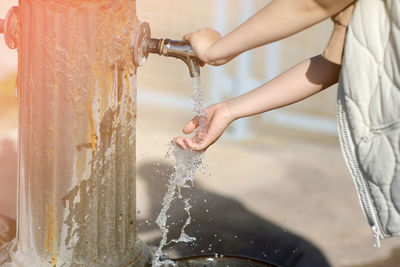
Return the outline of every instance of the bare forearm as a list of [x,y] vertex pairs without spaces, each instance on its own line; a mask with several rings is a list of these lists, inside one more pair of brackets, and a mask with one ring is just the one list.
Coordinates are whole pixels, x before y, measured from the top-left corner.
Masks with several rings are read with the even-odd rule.
[[328,61],[319,55],[313,58],[303,61],[279,76],[272,80],[246,94],[240,96],[227,101],[226,104],[230,111],[232,118],[236,119],[261,113],[285,106],[297,102],[306,98],[336,83],[340,72],[340,66]]
[[307,28],[331,16],[347,6],[355,0],[274,0],[253,16],[234,30],[216,42],[210,49],[208,53],[208,61],[215,65],[219,65],[219,61],[225,62],[225,59],[231,59],[245,51],[260,46],[282,39]]

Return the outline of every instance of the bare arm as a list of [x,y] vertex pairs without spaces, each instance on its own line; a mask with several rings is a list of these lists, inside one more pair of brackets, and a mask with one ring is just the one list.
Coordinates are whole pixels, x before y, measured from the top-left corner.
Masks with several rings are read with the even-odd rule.
[[356,0],[274,0],[227,35],[223,37],[217,32],[211,29],[202,29],[194,33],[185,34],[184,39],[190,42],[198,56],[205,62],[212,65],[220,65],[225,63],[243,52],[253,48],[273,42],[287,37],[305,29],[337,13]]
[[[196,132],[195,136],[191,138],[178,137],[173,140],[184,149],[204,150],[216,141],[225,130],[231,122],[237,119],[261,113],[285,106],[302,100],[332,85],[338,81],[347,26],[350,20],[353,9],[352,5],[332,18],[335,24],[330,40],[322,55],[319,55],[301,62],[274,79],[251,91],[238,97],[219,103],[209,106],[206,110],[207,116],[201,130]],[[183,130],[184,134],[189,134],[199,127],[200,118],[196,117],[187,123]]]
[[327,60],[320,55],[319,55],[301,62],[281,75],[259,87],[243,95],[227,101],[226,104],[230,112],[233,119],[236,119],[261,113],[282,107],[302,100],[334,84],[338,81],[340,66]]
[[[251,91],[238,97],[216,104],[210,106],[206,109],[207,117],[205,121],[205,129],[199,132],[192,138],[186,138],[178,137],[173,140],[184,149],[189,148],[195,150],[204,150],[216,141],[225,130],[230,123],[237,119],[261,113],[285,106],[302,100],[328,87],[337,82],[340,69],[340,65],[330,62],[320,55],[303,61],[274,79]],[[192,133],[199,125],[199,117],[196,117],[185,125],[183,132],[186,134]]]
[[353,4],[332,18],[334,22],[334,27],[329,41],[322,54],[303,61],[274,79],[248,93],[225,102],[233,119],[254,115],[285,106],[302,100],[334,84],[338,81],[347,29],[354,7]]

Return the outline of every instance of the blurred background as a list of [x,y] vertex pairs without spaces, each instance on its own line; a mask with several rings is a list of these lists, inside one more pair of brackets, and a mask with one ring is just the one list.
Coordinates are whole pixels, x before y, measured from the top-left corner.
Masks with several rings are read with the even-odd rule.
[[[205,254],[236,254],[266,260],[285,266],[397,266],[400,261],[400,239],[384,240],[381,249],[372,249],[372,232],[363,216],[351,178],[343,161],[336,133],[336,86],[334,86],[306,100],[282,109],[235,122],[217,143],[205,153],[206,167],[196,175],[195,187],[185,194],[192,194],[192,223],[187,229],[187,233],[197,238],[195,244],[170,246],[168,252],[171,257]],[[191,97],[193,90],[192,83],[186,64],[174,59],[150,55],[145,65],[138,69],[137,166],[137,194],[139,238],[153,246],[157,246],[160,234],[155,224],[173,161],[164,157],[171,139],[181,133],[182,126],[193,117]],[[279,74],[302,60],[321,53],[328,40],[332,25],[328,20],[287,39],[245,53],[223,67],[204,67],[201,71],[201,80],[207,105],[247,92]],[[137,0],[137,14],[139,19],[150,23],[153,38],[181,39],[185,33],[209,26],[225,35],[265,5],[267,1],[255,0]],[[18,100],[15,96],[17,68],[17,52],[8,49],[0,35],[0,214],[13,218],[16,214],[15,194],[16,190],[17,164],[16,144],[18,121]],[[179,224],[187,215],[178,201],[170,216]],[[17,0],[1,0],[0,5],[0,18],[4,18],[9,8],[17,4]],[[170,226],[171,237],[180,233],[178,227]]]

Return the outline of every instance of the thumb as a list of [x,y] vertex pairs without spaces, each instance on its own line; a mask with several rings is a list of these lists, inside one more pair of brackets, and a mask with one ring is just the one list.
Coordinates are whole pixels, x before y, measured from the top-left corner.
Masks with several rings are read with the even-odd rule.
[[200,118],[201,117],[197,116],[195,117],[184,126],[183,131],[185,134],[189,134],[193,132],[199,125],[200,121]]
[[190,40],[192,33],[187,33],[183,36],[183,40],[190,42]]

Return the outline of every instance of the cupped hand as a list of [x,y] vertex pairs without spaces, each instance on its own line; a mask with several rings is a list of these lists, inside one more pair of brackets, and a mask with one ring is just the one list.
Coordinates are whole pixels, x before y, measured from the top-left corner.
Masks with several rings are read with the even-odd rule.
[[194,136],[190,138],[186,137],[176,137],[172,140],[183,149],[187,150],[190,149],[197,151],[205,150],[216,141],[221,136],[228,126],[234,119],[230,111],[228,106],[224,103],[219,103],[210,106],[206,108],[206,118],[197,116],[187,123],[183,129],[183,133],[190,134],[197,130]]
[[222,38],[220,33],[210,28],[204,28],[192,33],[188,33],[183,36],[184,40],[190,43],[194,51],[201,61],[208,64],[216,66],[224,64],[230,60],[226,59],[221,59],[215,58],[212,49],[216,42]]

